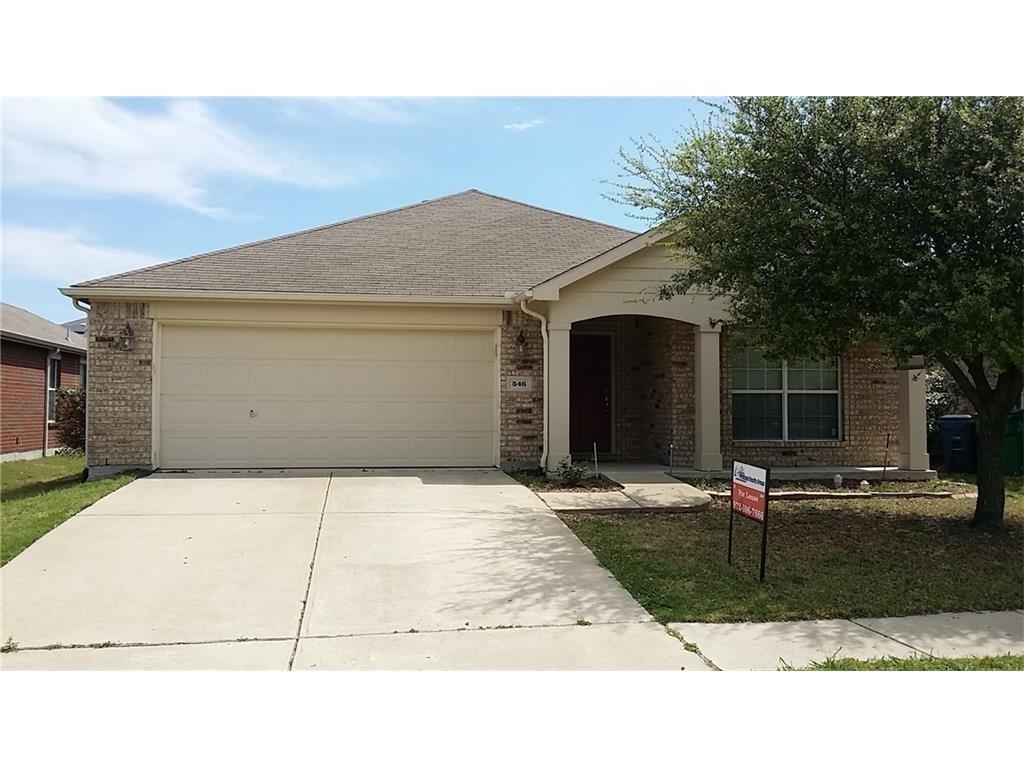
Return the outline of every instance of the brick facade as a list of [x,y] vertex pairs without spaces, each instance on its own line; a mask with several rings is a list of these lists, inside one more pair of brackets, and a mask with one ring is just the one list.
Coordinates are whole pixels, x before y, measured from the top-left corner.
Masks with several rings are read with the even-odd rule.
[[[610,332],[614,339],[614,458],[623,461],[667,462],[671,443],[676,466],[692,466],[694,460],[695,402],[694,326],[682,322],[645,316],[623,315],[574,323],[573,331]],[[150,466],[152,446],[152,398],[153,326],[147,303],[96,301],[90,317],[90,387],[88,452],[90,466]],[[722,455],[726,464],[734,456],[777,466],[882,464],[886,433],[890,433],[889,460],[897,460],[898,393],[897,374],[879,346],[861,344],[841,360],[842,438],[836,441],[732,442],[731,377],[728,332],[721,336],[721,397]],[[543,346],[539,322],[516,309],[504,311],[500,336],[500,463],[503,468],[537,467],[543,448]],[[36,412],[24,414],[25,423],[41,421],[45,392],[45,357],[39,359]],[[127,321],[135,335],[135,349],[126,352],[118,347],[118,335]],[[509,377],[528,377],[533,381],[530,391],[508,391]],[[5,390],[4,452],[8,449],[7,414],[11,411]],[[5,342],[5,379],[8,354]]]
[[[543,450],[543,343],[539,321],[518,310],[506,310],[503,315],[500,339],[500,464],[504,469],[533,468],[537,466]],[[531,377],[533,386],[531,391],[509,392],[507,382],[509,377]],[[518,340],[521,333],[523,338],[523,352],[520,354]]]
[[[152,401],[153,325],[147,302],[96,301],[93,306],[88,325],[90,358],[89,363],[89,385],[87,454],[90,467],[109,465],[147,467],[151,465],[152,441]],[[127,351],[119,347],[118,336],[127,323],[136,337],[134,349]]]
[[861,344],[852,349],[840,360],[840,391],[841,439],[833,441],[732,441],[731,370],[728,332],[723,330],[720,346],[722,430],[722,456],[726,467],[733,458],[774,466],[857,465],[881,466],[885,457],[887,432],[890,436],[888,458],[890,465],[898,460],[898,373],[893,367],[893,362],[879,345]]
[[[44,447],[44,426],[47,392],[47,361],[50,349],[5,339],[0,344],[0,455],[41,452]],[[62,351],[60,387],[64,389],[79,387],[80,356],[67,351]],[[60,433],[50,426],[45,444],[50,450],[62,445]]]
[[599,318],[574,323],[573,332],[605,332],[613,335],[614,377],[613,419],[614,433],[613,458],[622,461],[651,461],[668,463],[671,444],[674,464],[683,466],[692,463],[694,447],[694,350],[693,326],[679,321],[643,316],[623,315]]

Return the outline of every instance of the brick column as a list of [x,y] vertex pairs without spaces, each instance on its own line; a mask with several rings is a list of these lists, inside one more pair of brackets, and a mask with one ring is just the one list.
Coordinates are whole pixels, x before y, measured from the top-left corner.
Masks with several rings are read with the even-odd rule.
[[898,402],[899,406],[898,423],[899,468],[907,470],[926,470],[930,468],[926,439],[926,379],[924,370],[901,370],[896,372],[898,377]]
[[547,468],[552,471],[561,460],[570,454],[569,428],[570,422],[570,327],[549,327],[549,370],[545,372],[549,379],[549,447]]
[[705,326],[696,326],[694,330],[695,336],[694,352],[695,368],[694,374],[695,392],[695,436],[694,464],[696,469],[707,470],[722,470],[720,386],[720,333],[718,329]]

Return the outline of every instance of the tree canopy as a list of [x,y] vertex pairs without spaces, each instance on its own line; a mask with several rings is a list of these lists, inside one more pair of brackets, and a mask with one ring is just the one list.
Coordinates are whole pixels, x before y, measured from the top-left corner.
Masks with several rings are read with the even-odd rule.
[[1020,392],[1024,362],[1024,98],[813,98],[738,98],[717,106],[712,118],[669,145],[641,140],[622,154],[623,175],[616,197],[649,213],[685,265],[661,291],[664,298],[699,288],[726,297],[733,327],[774,358],[836,355],[860,340],[881,341],[899,362],[919,354],[946,367],[979,413],[979,430],[998,427]]

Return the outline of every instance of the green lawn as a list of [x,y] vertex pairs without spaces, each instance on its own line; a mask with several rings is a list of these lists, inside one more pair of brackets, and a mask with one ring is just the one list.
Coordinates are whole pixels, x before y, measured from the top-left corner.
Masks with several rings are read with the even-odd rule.
[[80,481],[85,460],[80,456],[53,456],[40,459],[0,463],[0,565],[5,564],[39,538],[67,519],[106,495],[130,482],[136,476],[129,474],[119,475],[86,482]]
[[754,621],[897,616],[951,611],[1012,609],[1024,606],[1024,498],[1014,497],[1007,500],[1007,524],[1002,531],[969,528],[974,499],[872,499],[841,501],[774,502],[770,515],[766,584],[757,580],[760,546],[760,525],[737,517],[733,566],[726,563],[728,509],[726,501],[716,501],[707,512],[687,514],[563,514],[559,515],[616,577],[659,621]]
[[[921,481],[869,481],[868,490],[873,492],[946,491],[956,494],[971,494],[977,492],[976,476],[962,474],[940,473],[936,479]],[[833,482],[822,480],[797,480],[775,479],[772,484],[772,491],[860,491],[860,480],[846,479],[842,489],[835,489]],[[704,490],[726,492],[730,491],[730,480],[724,479],[689,478],[684,481]],[[1024,481],[1021,477],[1007,476],[1005,480],[1007,498],[1024,498]]]
[[836,659],[832,658],[811,665],[804,669],[816,671],[1024,671],[1024,655],[1007,654],[1002,656],[956,658],[943,658],[919,657],[908,659],[889,657],[867,661],[845,658]]

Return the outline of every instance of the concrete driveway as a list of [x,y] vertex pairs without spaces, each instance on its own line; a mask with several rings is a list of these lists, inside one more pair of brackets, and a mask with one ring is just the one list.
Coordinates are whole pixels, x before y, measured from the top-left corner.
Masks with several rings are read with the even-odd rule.
[[656,623],[535,495],[499,471],[280,471],[167,473],[140,479],[105,498],[39,540],[0,571],[2,637],[16,642],[18,650],[0,655],[2,669],[706,669],[702,661]]

